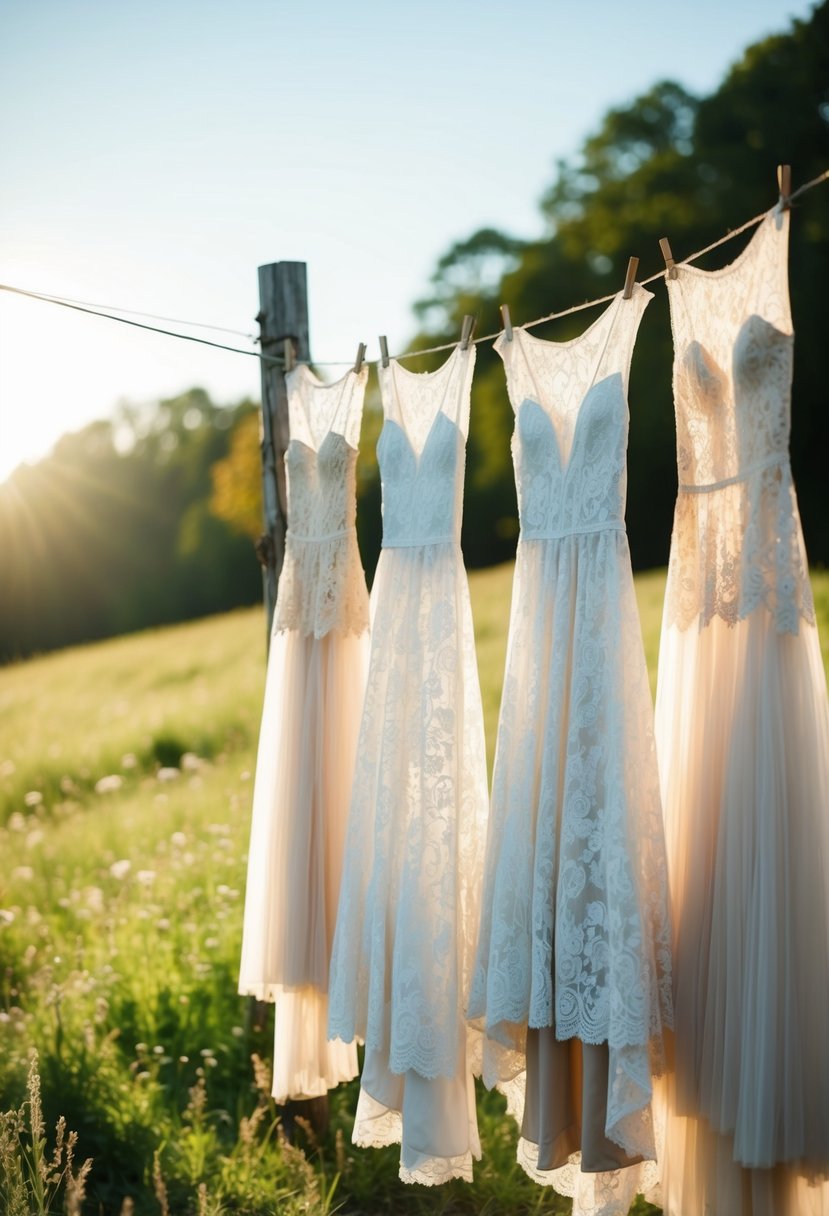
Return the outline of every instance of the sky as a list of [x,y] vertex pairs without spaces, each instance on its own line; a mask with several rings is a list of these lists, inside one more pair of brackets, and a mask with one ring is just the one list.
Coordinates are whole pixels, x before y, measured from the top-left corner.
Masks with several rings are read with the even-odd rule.
[[[542,231],[537,201],[553,179],[556,159],[572,156],[610,106],[624,105],[659,79],[672,78],[701,96],[713,90],[746,46],[809,14],[813,4],[796,0],[698,0],[692,5],[664,0],[590,0],[579,6],[557,0],[421,0],[417,5],[265,0],[142,0],[140,5],[94,0],[0,0],[0,284],[256,333],[257,265],[282,259],[307,262],[312,358],[330,363],[352,361],[361,340],[376,359],[378,333],[387,334],[393,354],[416,332],[411,303],[426,292],[434,263],[452,242],[490,225],[527,238]],[[0,482],[22,461],[36,461],[64,433],[111,414],[119,401],[148,402],[202,385],[218,403],[259,395],[258,360],[156,335],[0,291]],[[189,331],[249,348],[245,337]]]

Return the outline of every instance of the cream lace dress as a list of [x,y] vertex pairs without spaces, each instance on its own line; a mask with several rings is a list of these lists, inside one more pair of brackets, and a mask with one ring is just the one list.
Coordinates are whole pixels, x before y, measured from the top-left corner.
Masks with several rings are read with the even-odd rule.
[[465,1026],[464,1011],[476,934],[487,807],[484,729],[468,588],[459,541],[469,397],[475,349],[457,347],[436,373],[413,374],[393,361],[380,373],[385,421],[377,447],[383,490],[383,545],[372,592],[371,658],[349,817],[345,860],[331,968],[329,1032],[347,1043],[359,1035],[367,1044],[353,1138],[361,1146],[401,1143],[400,1176],[404,1181],[437,1184],[456,1176],[471,1180],[473,1157],[480,1157],[473,1079],[476,1035]]
[[662,1025],[671,1023],[671,967],[667,875],[650,695],[624,522],[628,417],[626,394],[632,348],[649,293],[638,285],[629,301],[620,294],[580,337],[565,343],[544,342],[515,327],[512,341],[497,339],[516,418],[513,445],[521,529],[515,569],[508,649],[496,751],[480,937],[469,1013],[486,1025],[484,1081],[505,1089],[523,1126],[518,1159],[532,1177],[574,1197],[574,1212],[626,1213],[633,1196],[655,1182],[655,1142],[650,1110],[652,1069],[662,1068]]
[[826,1185],[808,1185],[829,1171],[829,710],[807,565],[788,453],[793,342],[787,283],[788,212],[773,211],[762,221],[741,256],[718,272],[680,265],[668,286],[675,347],[674,377],[679,481],[660,653],[656,721],[675,925],[676,1069],[669,1079],[663,1198],[669,1216],[792,1216],[829,1210]]
[[357,448],[367,373],[350,372],[336,383],[325,386],[302,364],[287,376],[290,440],[285,456],[288,502],[288,530],[270,647],[254,789],[239,992],[276,1002],[273,1092],[278,1101],[319,1096],[358,1072],[356,1047],[327,1041],[328,973],[340,881],[346,821],[369,648],[368,596],[355,533]]

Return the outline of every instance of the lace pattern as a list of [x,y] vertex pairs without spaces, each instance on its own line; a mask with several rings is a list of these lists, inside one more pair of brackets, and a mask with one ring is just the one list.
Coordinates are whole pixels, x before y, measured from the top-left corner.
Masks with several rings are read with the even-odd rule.
[[702,628],[716,615],[732,625],[763,606],[771,615],[779,632],[798,632],[800,618],[813,624],[815,617],[795,493],[788,458],[793,347],[787,285],[788,212],[773,211],[762,221],[742,255],[719,273],[679,266],[676,279],[667,279],[675,349],[674,376],[679,484],[666,599],[666,620],[683,630],[696,623]]
[[606,1106],[607,1134],[631,1155],[655,1155],[650,1111],[651,1071],[661,1066],[663,1026],[672,1024],[670,925],[666,863],[650,698],[624,524],[627,428],[626,390],[631,351],[649,293],[638,287],[631,302],[615,301],[575,345],[498,339],[516,418],[513,448],[521,523],[493,783],[481,925],[469,1010],[485,1026],[484,1082],[521,1091],[527,1027],[555,1027],[556,1037],[610,1045],[610,1066]]
[[[372,648],[351,804],[330,979],[329,1034],[349,1041],[359,1035],[393,1075],[412,1073],[432,1081],[464,1075],[477,1052],[465,1027],[464,1007],[474,951],[487,805],[485,745],[468,586],[458,541],[464,468],[464,448],[474,347],[456,351],[438,372],[420,377],[391,365],[381,377],[386,420],[378,448],[382,481],[384,540],[372,594]],[[436,1143],[430,1164],[418,1164],[419,1182],[466,1175],[466,1166]],[[400,1127],[392,1113],[371,1122],[371,1136],[403,1141],[401,1177],[408,1180],[406,1118]]]
[[291,438],[285,456],[288,496],[288,525],[285,558],[279,584],[274,623],[275,632],[293,630],[320,638],[333,630],[343,634],[364,632],[369,626],[368,596],[355,531],[357,445],[367,371],[351,372],[333,385],[324,385],[302,364],[287,376]]

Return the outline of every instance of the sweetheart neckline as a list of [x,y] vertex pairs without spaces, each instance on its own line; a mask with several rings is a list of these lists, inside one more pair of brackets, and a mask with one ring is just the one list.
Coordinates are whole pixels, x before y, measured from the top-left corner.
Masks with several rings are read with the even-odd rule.
[[349,450],[355,454],[359,454],[359,449],[350,444],[347,438],[340,432],[329,429],[323,437],[318,446],[316,446],[296,436],[292,436],[289,440],[286,450],[293,444],[299,445],[319,457],[320,450],[326,441],[332,436],[341,440]]
[[[518,415],[525,405],[533,405],[538,409],[545,419],[554,437],[559,468],[563,476],[568,472],[572,462],[580,427],[580,420],[588,400],[598,389],[620,375],[617,371],[591,385],[579,404],[573,425],[573,432],[568,454],[566,460],[563,454],[561,440],[558,429],[549,411],[537,400],[529,396],[524,397],[515,416],[516,420],[513,435],[518,433]],[[621,393],[624,410],[624,417],[629,420],[629,408],[625,394]]]
[[384,417],[383,427],[377,441],[378,445],[387,426],[394,426],[405,440],[415,461],[416,468],[419,469],[423,455],[428,445],[439,418],[443,417],[459,435],[462,434],[460,427],[441,408],[436,412],[428,430],[422,446],[419,451],[415,448],[407,431],[395,418]]

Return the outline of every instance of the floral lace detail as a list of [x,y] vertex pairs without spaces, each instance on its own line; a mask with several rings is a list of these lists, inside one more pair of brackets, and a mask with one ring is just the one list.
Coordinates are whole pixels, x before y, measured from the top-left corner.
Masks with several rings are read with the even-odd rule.
[[763,606],[771,615],[779,632],[797,633],[801,617],[813,624],[815,616],[795,492],[788,460],[793,346],[787,284],[787,249],[789,213],[774,210],[762,221],[745,250],[731,265],[713,273],[680,265],[675,279],[667,279],[674,340],[674,394],[676,411],[679,486],[666,597],[666,621],[684,630],[697,621],[701,628],[717,615],[731,625]]
[[[479,1034],[465,1029],[464,1006],[474,952],[487,808],[485,744],[468,585],[458,542],[464,470],[464,448],[474,347],[455,352],[438,372],[420,377],[391,366],[381,378],[386,421],[378,449],[383,490],[384,538],[372,595],[372,648],[352,796],[330,977],[329,1034],[347,1041],[360,1036],[395,1075],[412,1071],[427,1079],[465,1075],[473,1057],[480,1061]],[[455,1154],[445,1157],[435,1145],[432,1182],[459,1173]],[[400,1130],[391,1113],[381,1140],[403,1138],[402,1177],[406,1178],[406,1126]]]
[[[607,1134],[631,1155],[654,1156],[650,1072],[661,1067],[663,1026],[672,1024],[670,914],[652,709],[624,524],[627,430],[627,379],[633,343],[649,293],[638,287],[632,302],[615,301],[576,345],[499,340],[516,418],[513,448],[521,525],[495,763],[480,938],[468,1012],[485,1024],[484,1081],[513,1091],[511,1103],[522,1106],[527,1027],[555,1027],[556,1037],[609,1046],[610,1062],[606,1110]],[[607,1175],[608,1194],[616,1187],[615,1173]]]
[[[351,1141],[359,1147],[372,1148],[381,1148],[401,1143],[403,1132],[403,1120],[400,1112],[382,1106],[361,1089]],[[480,1147],[475,1136],[475,1152],[471,1149],[461,1154],[447,1157],[437,1157],[430,1155],[418,1155],[417,1164],[400,1165],[399,1176],[404,1183],[431,1186],[443,1185],[455,1178],[471,1183],[473,1179],[473,1158],[480,1159]]]
[[349,373],[333,385],[322,385],[303,364],[287,377],[291,438],[285,456],[288,496],[288,525],[284,565],[279,582],[274,631],[294,630],[320,638],[333,630],[343,634],[364,632],[369,626],[368,596],[356,536],[356,452],[367,372]]

